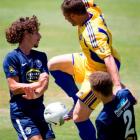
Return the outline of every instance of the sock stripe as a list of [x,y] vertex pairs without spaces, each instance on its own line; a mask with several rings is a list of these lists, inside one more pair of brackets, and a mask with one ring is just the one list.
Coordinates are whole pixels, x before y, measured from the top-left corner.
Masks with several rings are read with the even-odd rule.
[[89,97],[88,95],[88,97],[84,102],[85,104],[89,106],[89,105],[94,103],[96,99],[96,98],[95,94],[91,93]]

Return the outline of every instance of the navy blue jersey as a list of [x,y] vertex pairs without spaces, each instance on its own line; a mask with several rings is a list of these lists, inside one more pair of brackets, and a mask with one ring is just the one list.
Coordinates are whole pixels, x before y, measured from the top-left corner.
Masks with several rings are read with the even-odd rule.
[[134,110],[133,106],[136,102],[135,98],[133,97],[128,89],[123,89],[119,91],[118,92],[115,98],[110,102],[104,105],[103,109],[98,116],[96,120],[97,136],[98,138],[96,139],[101,140],[137,140],[137,137],[135,127],[135,121]]
[[[26,55],[18,48],[7,54],[3,63],[3,67],[7,78],[9,77],[18,76],[19,78],[19,82],[22,83],[29,83],[36,82],[38,79],[40,74],[44,72],[47,72],[48,74],[47,61],[47,57],[45,53],[34,50],[31,50],[30,54],[28,55]],[[19,107],[24,108],[28,107],[38,106],[38,105],[43,103],[43,96],[42,96],[39,98],[32,100],[27,100],[23,98],[22,99],[22,94],[14,95],[10,90],[11,99],[10,101],[11,105],[15,105],[13,103],[17,104]]]
[[[11,98],[10,101],[10,114],[12,123],[18,134],[18,138],[19,140],[28,139],[35,135],[37,135],[42,134],[40,135],[45,139],[51,138],[55,138],[55,136],[52,129],[51,130],[51,126],[46,123],[44,117],[44,111],[45,107],[43,103],[43,95],[40,97],[36,99],[30,100],[28,100],[22,97],[22,93],[17,95],[15,95],[10,91]],[[30,83],[38,81],[40,74],[44,72],[48,73],[47,62],[47,57],[45,53],[34,50],[31,50],[30,54],[26,55],[18,48],[7,54],[3,63],[4,70],[7,78],[10,77],[18,76],[19,78],[19,83]]]

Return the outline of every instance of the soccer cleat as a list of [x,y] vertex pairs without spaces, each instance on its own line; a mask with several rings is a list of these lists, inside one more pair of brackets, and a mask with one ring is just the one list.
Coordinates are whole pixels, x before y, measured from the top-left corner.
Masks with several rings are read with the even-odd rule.
[[65,120],[63,121],[68,121],[72,119],[73,117],[73,111],[75,106],[73,106],[69,112],[65,115],[64,115],[63,119]]
[[72,119],[72,116],[68,114],[67,114],[63,117],[64,121],[68,121]]

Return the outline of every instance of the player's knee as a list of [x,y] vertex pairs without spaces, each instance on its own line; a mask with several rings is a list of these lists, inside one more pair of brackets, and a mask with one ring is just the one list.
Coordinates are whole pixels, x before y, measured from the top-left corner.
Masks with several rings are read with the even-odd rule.
[[73,114],[73,120],[74,122],[78,122],[79,120],[79,116],[77,114]]
[[77,114],[74,113],[73,116],[73,121],[76,122],[81,122],[87,120],[87,117],[83,115]]
[[44,139],[40,136],[42,135],[35,135],[37,136],[33,136],[28,140],[42,140]]
[[55,69],[57,63],[56,62],[56,58],[54,57],[52,58],[48,61],[48,69],[51,70],[55,70]]

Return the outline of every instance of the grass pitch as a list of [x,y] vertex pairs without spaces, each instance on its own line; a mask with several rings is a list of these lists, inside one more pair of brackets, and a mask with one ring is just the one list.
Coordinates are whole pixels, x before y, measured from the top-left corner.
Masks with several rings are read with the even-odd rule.
[[[56,55],[67,53],[77,52],[80,51],[77,36],[77,32],[76,28],[74,28],[67,22],[65,20],[60,9],[60,7],[62,0],[39,0],[41,1],[33,0],[15,0],[13,1],[9,0],[5,0],[0,2],[0,48],[1,46],[0,55],[0,117],[0,138],[3,140],[13,140],[17,139],[15,131],[12,127],[9,117],[9,107],[8,103],[9,97],[9,93],[5,78],[2,67],[2,63],[5,55],[9,51],[16,47],[8,44],[5,39],[5,28],[7,28],[11,22],[22,16],[29,16],[36,15],[41,23],[40,30],[42,37],[40,44],[39,50],[47,52],[49,58]],[[113,37],[113,45],[119,52],[121,56],[122,60],[122,66],[120,72],[122,80],[136,95],[138,100],[138,103],[135,108],[136,116],[136,125],[138,137],[140,138],[140,120],[140,105],[139,101],[140,97],[140,78],[139,74],[140,70],[140,65],[139,61],[140,57],[139,55],[140,49],[140,14],[140,0],[126,0],[128,1],[120,0],[108,0],[104,1],[100,0],[95,0],[102,8],[106,21],[108,25],[112,31]],[[45,100],[45,104],[55,101],[63,101],[70,109],[72,102],[54,83],[52,77],[51,79],[49,89],[46,93]],[[54,132],[55,130],[57,140],[79,140],[78,134],[74,125],[71,121],[66,123],[60,127],[54,127]],[[97,110],[93,112],[91,118],[93,123],[101,107],[100,105]]]

